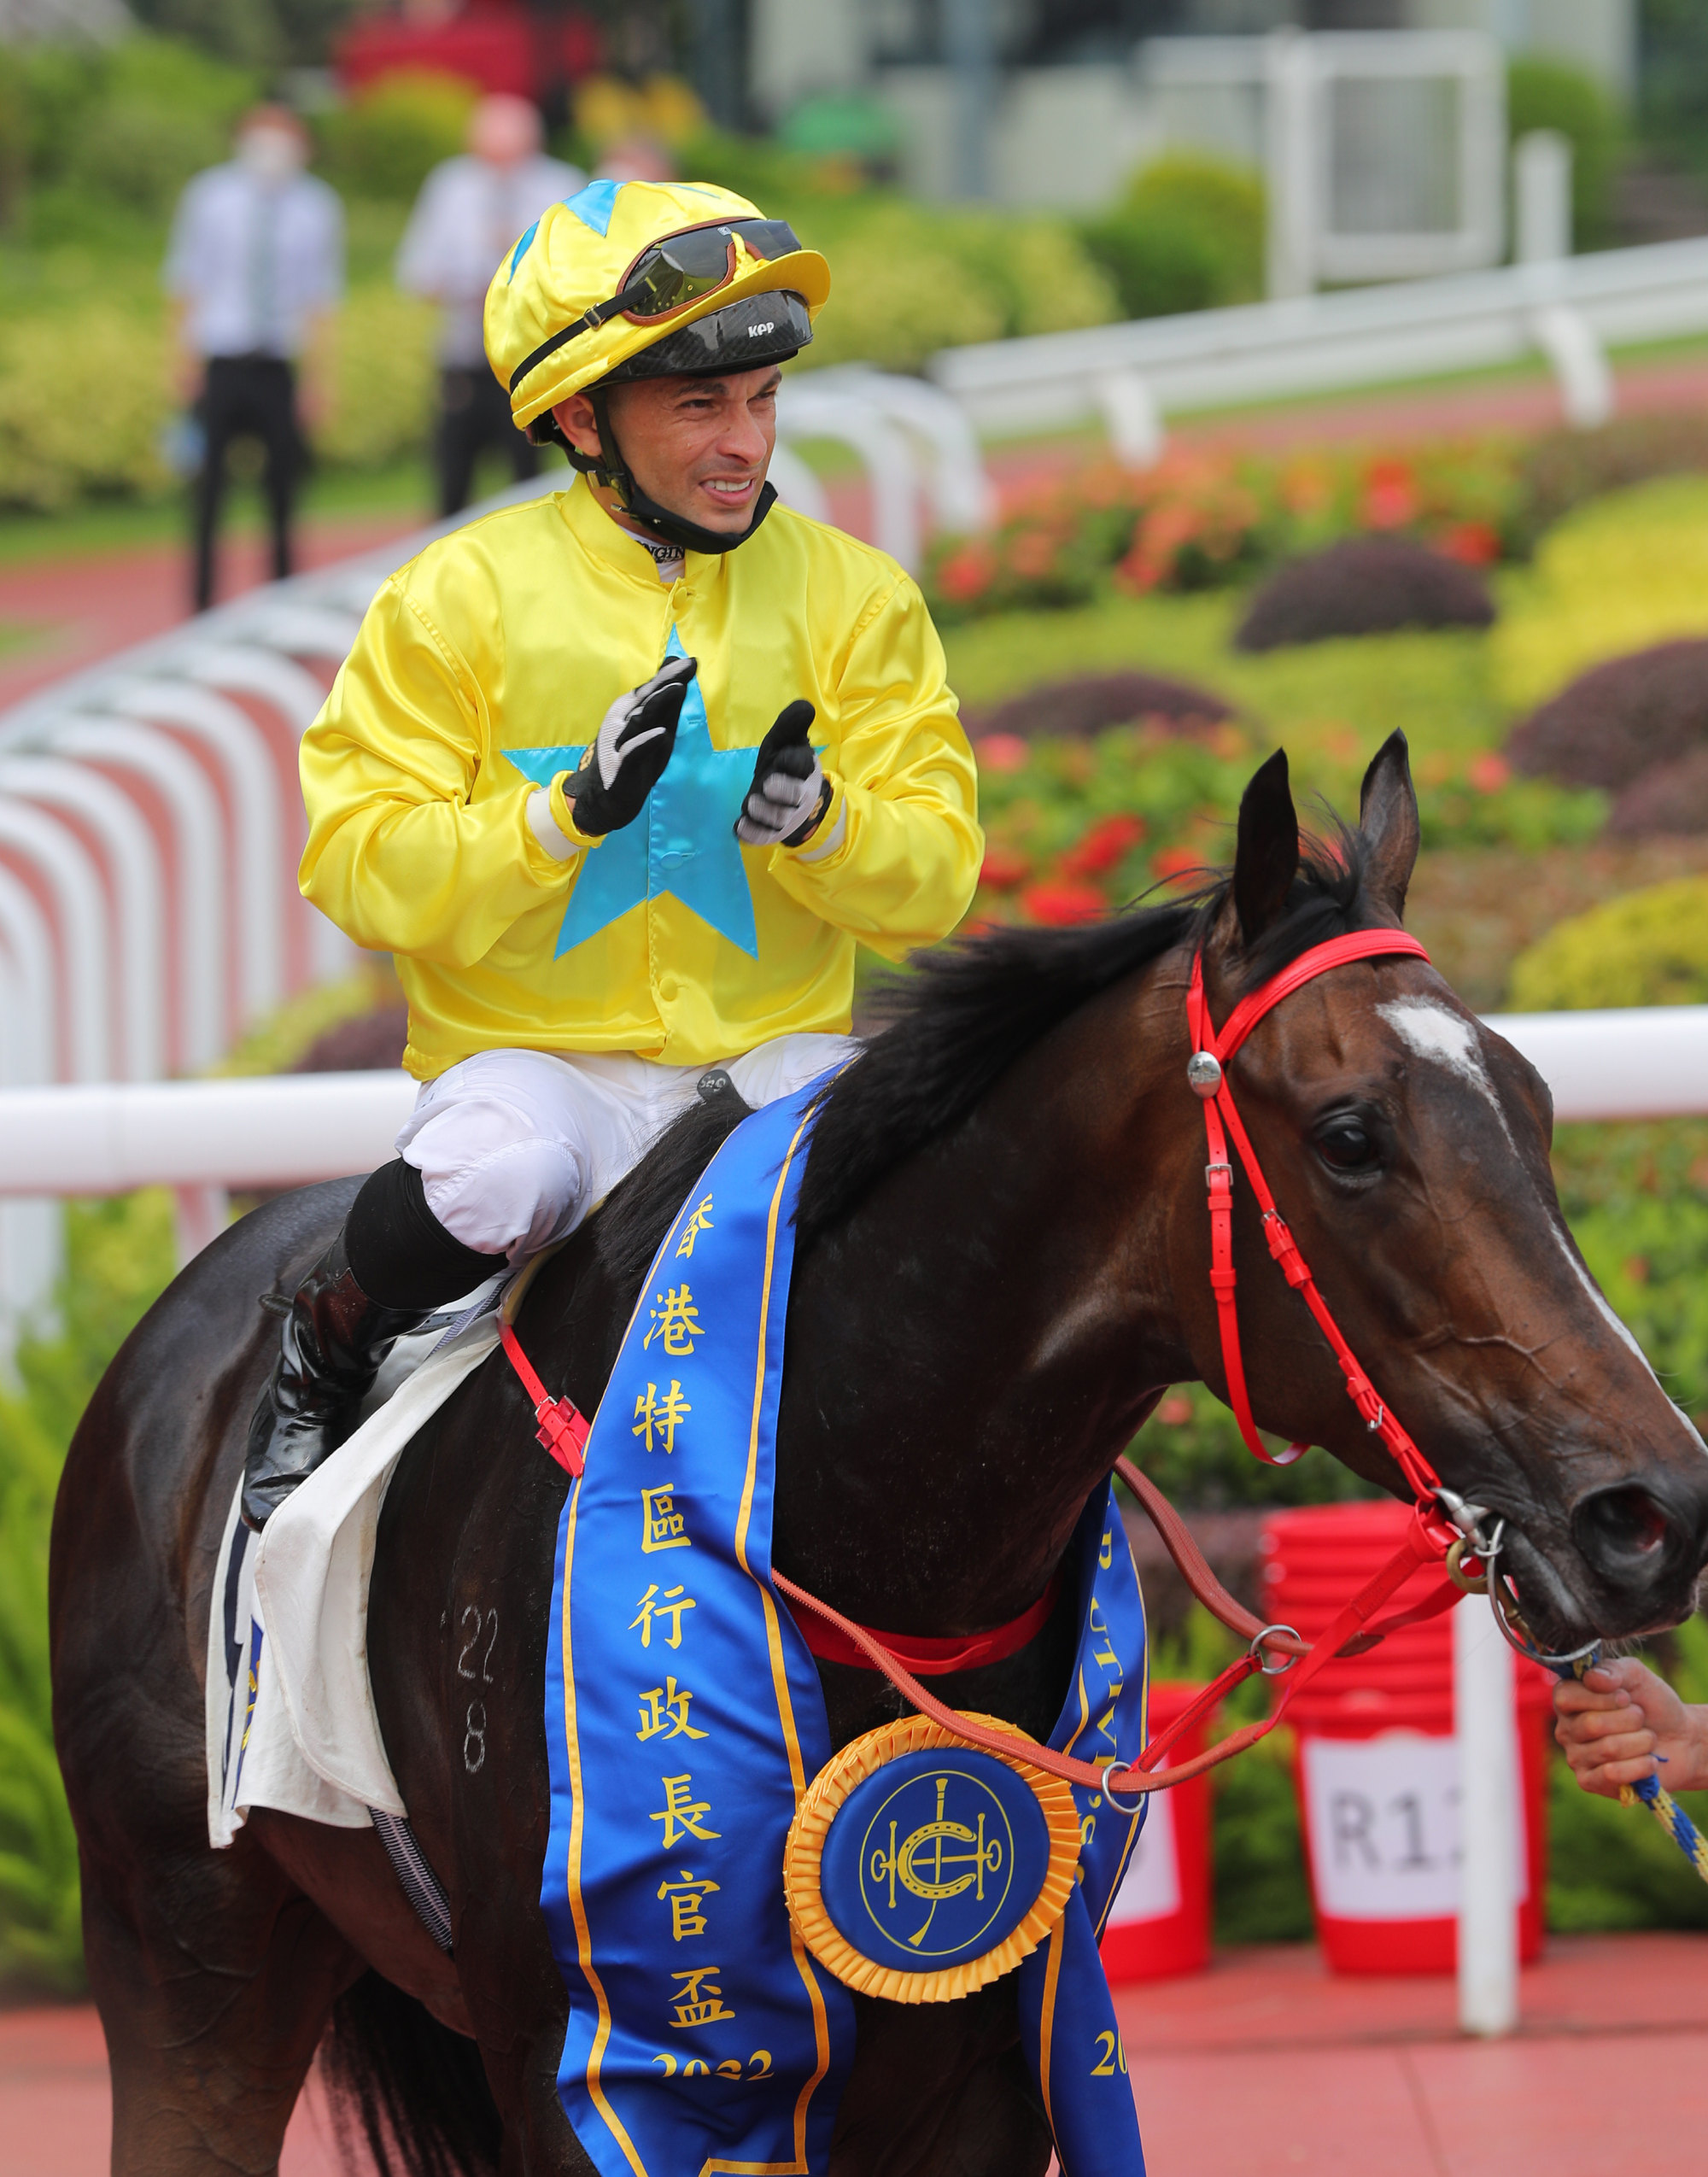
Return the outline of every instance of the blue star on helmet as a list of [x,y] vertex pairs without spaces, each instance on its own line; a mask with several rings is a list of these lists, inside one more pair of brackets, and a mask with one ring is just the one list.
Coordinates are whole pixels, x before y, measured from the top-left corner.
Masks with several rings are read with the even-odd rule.
[[[752,894],[742,853],[732,830],[752,773],[754,750],[714,748],[699,678],[689,683],[670,759],[638,817],[586,853],[558,936],[554,957],[559,958],[649,899],[669,893],[749,957],[757,958],[757,942]],[[504,749],[506,758],[535,785],[547,787],[559,772],[576,767],[587,744]],[[678,634],[672,629],[665,658],[685,655]]]

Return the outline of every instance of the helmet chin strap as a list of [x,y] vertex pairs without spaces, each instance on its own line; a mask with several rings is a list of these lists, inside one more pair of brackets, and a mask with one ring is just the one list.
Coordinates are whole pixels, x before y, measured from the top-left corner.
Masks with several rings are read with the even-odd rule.
[[697,524],[659,505],[643,490],[628,467],[612,430],[606,393],[597,386],[588,392],[599,432],[600,454],[597,461],[570,447],[562,432],[557,433],[575,466],[615,490],[624,512],[664,542],[681,550],[718,554],[731,551],[751,538],[763,522],[778,496],[770,483],[763,484],[752,519],[741,531],[732,534]]

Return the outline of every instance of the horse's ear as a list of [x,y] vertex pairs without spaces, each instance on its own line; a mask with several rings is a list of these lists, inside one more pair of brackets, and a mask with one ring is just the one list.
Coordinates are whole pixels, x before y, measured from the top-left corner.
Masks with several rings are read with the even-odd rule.
[[1298,822],[1290,789],[1288,762],[1284,751],[1278,751],[1255,772],[1244,791],[1239,811],[1232,894],[1243,945],[1249,949],[1285,908],[1299,859]]
[[1404,732],[1396,729],[1377,752],[1363,780],[1360,795],[1360,830],[1365,845],[1364,883],[1370,896],[1402,920],[1408,887],[1420,845],[1419,814],[1409,770],[1408,748]]

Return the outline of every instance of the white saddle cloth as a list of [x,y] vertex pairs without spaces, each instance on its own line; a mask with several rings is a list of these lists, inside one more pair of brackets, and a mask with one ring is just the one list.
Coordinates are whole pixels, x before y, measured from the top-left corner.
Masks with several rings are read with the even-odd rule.
[[253,1807],[270,1807],[338,1827],[369,1828],[371,1808],[398,1816],[406,1812],[386,1754],[371,1688],[366,1640],[368,1597],[380,1507],[399,1457],[415,1433],[499,1343],[498,1316],[489,1311],[447,1336],[439,1327],[398,1343],[375,1390],[381,1402],[330,1460],[292,1493],[258,1537],[239,1520],[241,1480],[226,1522],[214,1589],[208,1636],[206,1703],[209,1840],[215,1848],[229,1846]]

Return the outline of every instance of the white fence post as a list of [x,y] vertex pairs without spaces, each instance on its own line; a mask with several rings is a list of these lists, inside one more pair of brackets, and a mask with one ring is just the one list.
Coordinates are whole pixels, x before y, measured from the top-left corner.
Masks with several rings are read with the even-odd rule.
[[1573,241],[1571,191],[1574,149],[1569,138],[1557,130],[1542,129],[1528,132],[1515,145],[1513,154],[1516,260],[1522,264],[1556,263],[1571,255]]
[[1313,160],[1313,77],[1304,34],[1294,26],[1272,32],[1263,42],[1263,136],[1267,206],[1266,290],[1271,299],[1282,300],[1305,296],[1314,289],[1315,173]]
[[1462,2031],[1489,2038],[1511,2032],[1518,2016],[1518,1867],[1522,1842],[1516,1753],[1514,1685],[1512,1655],[1485,1601],[1466,1596],[1452,1612],[1454,1669],[1454,1724],[1459,1767],[1461,1861],[1458,1935],[1458,2016]]

